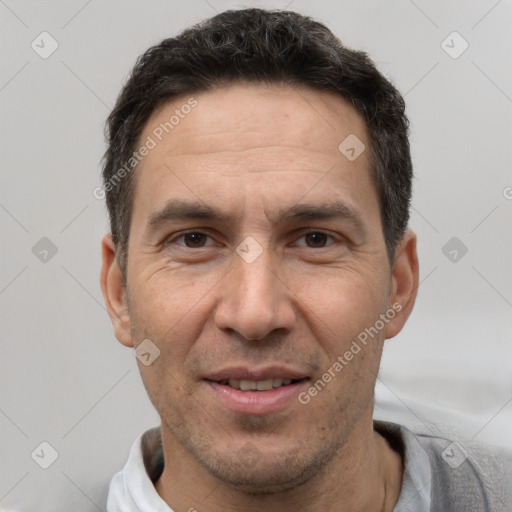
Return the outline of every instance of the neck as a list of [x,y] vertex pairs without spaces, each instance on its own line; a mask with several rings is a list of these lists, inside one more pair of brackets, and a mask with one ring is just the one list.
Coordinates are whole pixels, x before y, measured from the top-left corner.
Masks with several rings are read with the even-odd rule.
[[165,460],[173,463],[166,464],[163,472],[155,487],[162,499],[175,511],[221,512],[227,510],[242,509],[248,512],[256,512],[263,508],[268,512],[290,512],[299,509],[304,512],[318,512],[328,510],[334,512],[391,512],[398,499],[401,487],[403,468],[402,460],[381,435],[373,431],[372,415],[363,422],[363,417],[334,458],[312,478],[295,488],[277,493],[256,495],[247,493],[220,483],[203,468],[179,445],[170,432],[162,428],[162,442]]

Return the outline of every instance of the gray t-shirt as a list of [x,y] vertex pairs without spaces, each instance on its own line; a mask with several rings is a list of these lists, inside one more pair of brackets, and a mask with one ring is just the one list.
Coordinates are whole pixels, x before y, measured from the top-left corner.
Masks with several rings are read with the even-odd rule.
[[474,441],[455,442],[445,438],[418,432],[414,433],[403,426],[387,422],[374,421],[374,428],[385,437],[393,448],[403,455],[404,471],[401,493],[393,512],[512,512],[512,453],[504,449],[499,450]]
[[[420,433],[413,433],[404,426],[382,421],[374,421],[375,429],[388,440],[391,447],[401,454],[404,461],[404,471],[401,492],[393,512],[512,512],[512,454],[503,450],[498,450],[473,442],[458,443],[442,438]],[[107,512],[174,512],[161,498],[153,487],[163,471],[164,463],[161,440],[160,427],[155,427],[140,435],[133,445],[127,462],[123,469],[114,475],[110,484],[107,507]]]

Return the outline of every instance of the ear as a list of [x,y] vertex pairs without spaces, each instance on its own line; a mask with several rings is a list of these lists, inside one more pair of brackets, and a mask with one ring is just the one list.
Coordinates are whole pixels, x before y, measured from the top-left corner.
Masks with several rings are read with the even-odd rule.
[[102,241],[102,254],[101,287],[106,306],[114,328],[115,335],[119,342],[128,347],[134,346],[131,334],[131,324],[129,315],[126,291],[122,274],[117,262],[115,254],[115,246],[111,234],[106,234]]
[[412,231],[408,230],[404,235],[401,241],[396,248],[392,271],[391,282],[391,290],[389,307],[397,313],[387,324],[385,333],[387,338],[391,338],[397,335],[402,329],[409,316],[412,311],[416,298],[419,280],[419,270],[416,246],[416,236]]

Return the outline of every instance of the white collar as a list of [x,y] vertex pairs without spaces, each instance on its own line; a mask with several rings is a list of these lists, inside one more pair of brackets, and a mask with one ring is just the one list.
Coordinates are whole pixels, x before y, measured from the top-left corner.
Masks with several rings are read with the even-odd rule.
[[160,427],[154,427],[140,435],[133,444],[127,461],[123,469],[114,475],[110,484],[107,505],[107,512],[173,512],[171,508],[164,502],[157,492],[149,475],[156,472],[158,458],[161,454],[161,442]]

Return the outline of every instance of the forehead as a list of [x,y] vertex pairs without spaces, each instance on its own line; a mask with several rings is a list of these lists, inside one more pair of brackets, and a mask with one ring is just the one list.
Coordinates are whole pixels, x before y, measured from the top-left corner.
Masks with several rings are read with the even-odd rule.
[[[236,151],[266,145],[278,135],[280,143],[299,149],[323,150],[327,152],[336,151],[339,143],[351,132],[366,138],[366,128],[362,118],[346,99],[332,92],[314,90],[306,87],[272,84],[241,83],[219,88],[193,95],[183,96],[165,104],[154,112],[144,129],[142,139],[156,131],[157,142],[164,142],[152,152],[155,157],[160,153],[168,151],[177,156],[183,153],[214,153],[220,149]],[[165,132],[160,135],[166,140],[159,141],[159,128]],[[186,107],[194,101],[198,103],[193,107]]]
[[369,142],[366,127],[362,118],[346,99],[334,93],[287,85],[271,85],[240,83],[175,99],[162,105],[149,119],[140,138],[140,145],[152,139],[152,148],[138,167],[133,210],[153,210],[167,201],[170,195],[177,197],[185,195],[201,200],[214,197],[230,204],[241,194],[264,194],[270,201],[274,199],[273,194],[296,196],[315,183],[316,191],[349,193],[356,202],[373,190],[369,174],[369,154],[365,150],[356,160],[350,161],[337,149],[346,138],[355,136],[368,148]]

